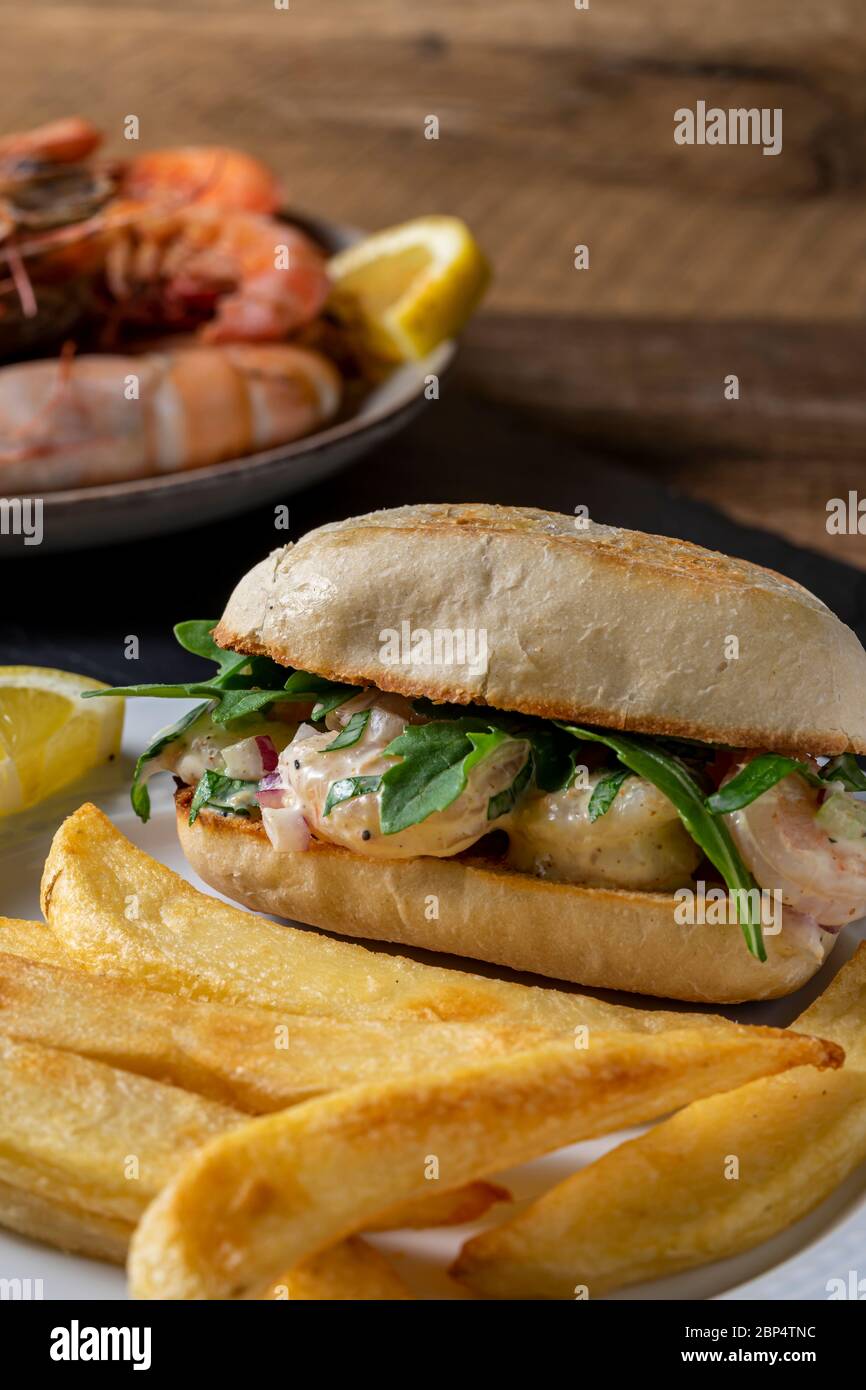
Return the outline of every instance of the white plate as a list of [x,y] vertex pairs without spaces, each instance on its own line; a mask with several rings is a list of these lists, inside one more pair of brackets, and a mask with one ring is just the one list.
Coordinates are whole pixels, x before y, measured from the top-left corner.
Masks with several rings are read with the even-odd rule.
[[[850,1271],[859,1269],[858,1278],[866,1277],[866,1176],[863,1168],[812,1213],[784,1233],[743,1255],[612,1295],[618,1299],[827,1299],[829,1279],[848,1280]],[[127,792],[132,761],[154,731],[182,713],[184,703],[145,699],[128,701],[124,759],[26,815],[0,824],[0,915],[39,919],[38,888],[42,865],[57,823],[86,799],[94,800],[134,842],[210,894],[187,865],[177,845],[169,778],[151,783],[154,815],[143,827],[131,812]],[[42,1279],[45,1299],[123,1299],[126,1295],[123,1271],[94,1261],[66,1255],[9,1233],[0,1232],[0,1277]],[[390,1234],[375,1239],[418,1295],[433,1298],[468,1298],[443,1273],[469,1234],[499,1219],[495,1211],[490,1221],[458,1229]],[[570,1147],[499,1176],[521,1204],[639,1131],[634,1130]],[[846,929],[824,972],[794,999],[725,1011],[739,1020],[786,1026],[824,986],[866,934],[866,920]],[[453,958],[441,957],[441,965],[454,965]]]

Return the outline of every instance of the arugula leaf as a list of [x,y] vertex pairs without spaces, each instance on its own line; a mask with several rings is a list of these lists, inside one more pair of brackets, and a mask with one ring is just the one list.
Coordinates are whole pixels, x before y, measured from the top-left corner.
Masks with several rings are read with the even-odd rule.
[[531,753],[510,786],[500,793],[490,798],[488,802],[487,819],[493,820],[509,813],[531,780],[533,772],[533,758]]
[[311,714],[312,721],[320,720],[361,691],[361,687],[335,682],[311,673],[295,671],[285,683],[285,689],[291,692],[296,700],[315,699],[316,703]]
[[593,790],[588,806],[588,812],[590,823],[594,822],[608,811],[613,803],[623,783],[633,774],[627,769],[612,769],[604,772]]
[[202,694],[218,697],[221,689],[237,689],[250,690],[253,686],[282,690],[285,677],[285,668],[265,657],[251,657],[218,647],[211,636],[217,620],[188,620],[175,625],[173,630],[177,641],[184,649],[217,665],[217,672],[206,682],[140,684],[97,691],[82,692],[83,699],[98,696],[178,698],[193,697]]
[[131,804],[137,816],[145,823],[149,820],[151,809],[150,797],[146,781],[142,781],[142,774],[147,764],[160,755],[167,746],[181,737],[183,733],[197,721],[208,708],[208,703],[202,703],[190,710],[174,724],[156,734],[136,762],[130,793]]
[[86,695],[138,696],[147,695],[166,698],[177,698],[203,696],[216,701],[212,716],[216,724],[228,724],[260,711],[272,703],[295,703],[298,697],[281,689],[271,690],[249,689],[246,684],[221,684],[216,680],[209,683],[191,683],[175,686],[148,686],[122,687],[104,691],[82,692]]
[[225,683],[238,688],[282,689],[286,678],[286,668],[267,656],[252,656],[219,647],[214,641],[211,634],[217,622],[213,620],[189,620],[176,625],[173,630],[176,639],[185,650],[216,663],[219,669],[213,680],[219,684]]
[[465,788],[469,771],[511,736],[484,721],[466,718],[460,720],[409,726],[383,750],[386,756],[398,757],[402,760],[383,775],[380,817],[383,834],[393,834],[421,822],[435,812],[443,810],[453,803]]
[[382,779],[378,776],[360,776],[341,779],[333,782],[329,788],[323,810],[323,817],[327,817],[336,805],[359,796],[379,791]]
[[173,628],[174,636],[183,649],[193,654],[215,663],[220,669],[220,673],[226,667],[240,661],[243,665],[250,659],[245,656],[239,657],[236,652],[218,647],[211,635],[217,624],[217,620],[187,620],[176,624]]
[[794,758],[769,753],[760,755],[744,766],[738,774],[717,791],[706,798],[706,806],[715,815],[726,814],[748,805],[787,776],[801,769],[804,765]]
[[218,690],[219,702],[211,715],[216,724],[227,725],[258,713],[270,705],[277,703],[293,703],[296,697],[281,690],[262,690],[233,689],[229,690]]
[[848,791],[866,791],[866,776],[857,761],[853,754],[843,754],[832,759],[821,770],[822,778],[826,781],[841,781]]
[[325,754],[335,750],[352,746],[356,744],[362,736],[370,719],[371,711],[368,709],[354,713],[342,730],[337,735],[333,741],[319,752]]
[[284,689],[287,677],[291,675],[291,669],[281,665],[267,656],[255,656],[248,658],[249,672],[249,682],[251,686],[270,689]]
[[258,785],[255,782],[231,778],[210,769],[200,779],[195,790],[190,808],[189,825],[193,825],[200,811],[207,805],[220,809],[229,810],[238,815],[249,816],[249,809],[232,805],[229,798]]
[[183,684],[145,684],[111,688],[102,690],[81,691],[81,698],[87,698],[111,696],[124,697],[149,696],[165,698],[189,698],[204,694],[209,697],[219,697],[222,688],[213,682],[190,682]]
[[532,749],[536,783],[541,791],[549,793],[561,790],[568,786],[572,780],[578,751],[571,740],[564,736],[562,731],[551,725],[546,727],[532,727],[520,735],[529,740]]
[[600,743],[610,748],[627,768],[651,782],[671,800],[688,832],[721,874],[734,899],[738,919],[749,950],[760,961],[767,959],[761,926],[760,908],[755,908],[753,897],[743,896],[759,886],[744,864],[725,824],[708,810],[702,792],[682,762],[660,749],[650,740],[571,725],[560,725],[577,738]]
[[796,773],[813,786],[824,787],[824,780],[802,761],[782,755],[767,753],[758,756],[745,765],[738,774],[716,792],[706,798],[707,808],[715,815],[726,814],[748,805],[787,776]]

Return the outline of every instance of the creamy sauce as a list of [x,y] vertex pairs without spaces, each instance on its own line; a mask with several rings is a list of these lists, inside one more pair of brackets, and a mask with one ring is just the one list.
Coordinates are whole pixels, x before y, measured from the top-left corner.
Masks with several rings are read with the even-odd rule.
[[[416,716],[405,700],[401,711],[394,696],[385,703],[379,698],[360,741],[349,747],[327,751],[335,736],[333,732],[312,735],[290,745],[281,756],[280,768],[290,788],[290,804],[301,810],[314,836],[371,857],[395,859],[423,856],[452,856],[469,847],[501,822],[488,820],[489,799],[510,787],[528,757],[529,745],[523,740],[508,741],[470,771],[465,790],[450,806],[403,831],[385,836],[381,830],[378,795],[371,793],[338,803],[325,817],[324,809],[329,789],[335,781],[353,777],[380,776],[394,766],[395,758],[384,756],[384,749]],[[362,695],[337,711],[335,723],[347,723],[352,713],[373,703]]]
[[[411,723],[425,723],[406,699],[367,689],[326,716],[327,732],[270,720],[250,721],[243,731],[219,729],[206,714],[155,761],[194,787],[208,769],[231,775],[230,768],[244,765],[240,742],[262,732],[270,735],[280,752],[278,771],[285,790],[280,808],[265,808],[263,824],[275,848],[283,852],[305,849],[310,836],[376,859],[453,856],[469,848],[493,829],[504,829],[510,837],[506,863],[516,870],[558,881],[650,890],[671,889],[687,883],[701,856],[670,801],[651,784],[636,776],[626,780],[607,812],[592,823],[587,809],[599,772],[589,777],[587,786],[551,794],[527,793],[508,814],[488,820],[489,800],[510,787],[525,764],[530,748],[525,740],[508,740],[469,772],[466,789],[449,807],[396,834],[382,834],[377,793],[367,793],[339,803],[324,815],[325,802],[333,782],[356,777],[380,777],[395,764],[383,751]],[[371,713],[365,729],[356,744],[331,751],[328,747],[354,714],[366,709]],[[225,808],[259,813],[254,782],[225,799]]]
[[590,822],[589,803],[601,773],[590,774],[585,789],[578,786],[547,795],[531,794],[518,805],[508,821],[509,845],[507,864],[518,870],[559,881],[644,890],[672,889],[687,884],[702,855],[700,849],[688,834],[670,800],[652,784],[638,776],[626,779],[606,813]]
[[382,835],[377,794],[371,792],[338,804],[325,817],[324,808],[331,783],[342,779],[380,776],[394,764],[382,751],[414,715],[408,703],[395,696],[376,699],[376,692],[366,692],[328,717],[333,729],[344,726],[356,709],[371,708],[371,719],[361,739],[351,747],[324,752],[335,735],[304,732],[303,740],[289,745],[279,761],[284,779],[291,788],[289,804],[303,815],[315,837],[374,858],[399,858],[453,855],[469,848],[492,829],[504,829],[509,836],[508,865],[518,870],[559,881],[655,890],[683,886],[701,859],[701,851],[685,830],[671,802],[648,781],[635,777],[626,780],[606,814],[591,823],[587,807],[600,772],[589,778],[587,786],[549,795],[525,794],[510,813],[488,820],[488,800],[510,786],[528,758],[528,745],[522,740],[507,742],[470,772],[465,791],[451,806],[398,834]]
[[[209,712],[204,714],[178,738],[173,740],[153,759],[146,765],[144,781],[161,771],[171,772],[188,785],[195,787],[206,771],[215,771],[225,775],[234,775],[226,766],[225,751],[258,735],[268,735],[279,753],[294,736],[298,725],[278,720],[269,720],[253,717],[228,729],[213,723]],[[244,800],[244,804],[255,804],[255,794],[250,803]]]

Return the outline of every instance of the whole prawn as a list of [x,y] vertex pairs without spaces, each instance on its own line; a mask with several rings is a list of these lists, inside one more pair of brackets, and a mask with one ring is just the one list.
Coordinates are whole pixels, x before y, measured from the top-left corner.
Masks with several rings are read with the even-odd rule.
[[815,817],[820,805],[820,793],[795,773],[786,777],[747,806],[725,816],[742,857],[762,887],[781,890],[783,903],[827,928],[836,929],[866,913],[866,839],[834,841]]
[[201,340],[211,343],[280,341],[316,319],[330,292],[325,257],[315,244],[296,228],[272,218],[245,212],[229,213],[208,205],[161,211],[145,204],[119,203],[106,216],[104,278],[115,322],[181,328],[199,325]]
[[53,491],[193,469],[297,439],[329,422],[339,407],[343,384],[334,365],[320,353],[292,344],[258,346],[239,344],[225,347],[196,346],[133,356],[117,356],[107,353],[21,363],[0,370],[0,493]]
[[[330,291],[324,253],[297,229],[270,216],[281,202],[278,182],[263,164],[242,152],[218,147],[194,147],[146,153],[99,170],[92,158],[102,139],[95,128],[75,117],[0,140],[0,259],[8,268],[8,279],[0,284],[0,327],[14,299],[27,320],[38,317],[40,293],[58,285],[94,319],[102,319],[111,346],[126,328],[199,329],[202,340],[210,343],[279,341],[315,320]],[[36,199],[38,217],[27,208]],[[13,334],[20,314],[12,315]]]

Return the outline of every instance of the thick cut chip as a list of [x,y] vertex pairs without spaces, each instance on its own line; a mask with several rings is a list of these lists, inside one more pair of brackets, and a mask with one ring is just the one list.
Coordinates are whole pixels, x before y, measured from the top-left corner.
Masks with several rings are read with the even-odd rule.
[[0,1226],[59,1249],[112,1263],[121,1264],[125,1261],[134,1223],[115,1217],[106,1217],[95,1211],[80,1208],[64,1199],[56,1200],[46,1193],[29,1191],[12,1183],[0,1181]]
[[75,962],[49,927],[42,923],[0,917],[0,952],[12,954],[37,962],[61,966],[74,967]]
[[254,1115],[278,1110],[339,1088],[399,1076],[408,1077],[466,1060],[504,1055],[531,1047],[552,1036],[544,1030],[496,1024],[429,1023],[406,1020],[341,1020],[287,1013],[282,1020],[275,1011],[193,1001],[118,980],[44,965],[0,952],[0,1032],[17,1039],[49,1045],[206,1096]]
[[304,1301],[351,1301],[408,1300],[415,1297],[395,1272],[383,1254],[357,1236],[350,1238],[322,1252],[277,1280],[257,1297],[265,1299]]
[[55,935],[79,967],[94,973],[127,977],[150,987],[193,998],[349,1019],[372,1018],[516,1023],[560,1031],[576,1027],[657,1032],[685,1026],[715,1032],[733,1026],[716,1016],[630,1008],[555,989],[521,985],[436,967],[274,923],[202,894],[177,875],[132,845],[95,806],[85,805],[63,823],[54,838],[42,878],[42,910]]
[[502,1226],[477,1236],[465,1245],[452,1273],[481,1295],[509,1299],[575,1297],[575,1287],[587,1286],[590,1297],[737,1254],[775,1235],[810,1211],[866,1159],[866,943],[794,1026],[837,1040],[846,1050],[846,1067],[833,1075],[800,1068],[698,1101],[644,1135],[618,1147],[551,1190]]
[[[64,1051],[12,1039],[0,1034],[0,1225],[67,1250],[122,1263],[133,1228],[149,1203],[194,1149],[247,1118],[239,1111],[167,1085]],[[392,1209],[380,1224],[381,1229],[456,1224],[477,1217],[508,1194],[490,1183],[476,1183],[455,1191],[442,1192],[400,1210]]]
[[511,1193],[506,1187],[487,1181],[474,1181],[450,1191],[435,1192],[380,1216],[369,1229],[379,1232],[407,1229],[424,1229],[462,1225],[479,1220],[495,1203],[511,1201]]
[[427,1156],[437,1155],[443,1181],[454,1188],[568,1143],[646,1120],[718,1088],[801,1063],[839,1066],[842,1049],[801,1035],[765,1029],[737,1028],[720,1032],[703,1029],[657,1034],[592,1033],[587,1049],[576,1048],[572,1040],[556,1040],[513,1056],[450,1068],[415,1079],[351,1088],[260,1119],[226,1134],[193,1155],[147,1211],[133,1239],[129,1265],[132,1294],[140,1298],[197,1299],[243,1297],[341,1239],[371,1225],[392,1206],[425,1197]]
[[[242,1120],[241,1114],[213,1101],[66,1052],[0,1036],[0,1185],[48,1203],[69,1216],[69,1244],[75,1224],[92,1214],[118,1235],[130,1230],[146,1206],[191,1152]],[[12,1224],[11,1207],[6,1205],[4,1218]],[[20,1220],[26,1221],[25,1202]]]

